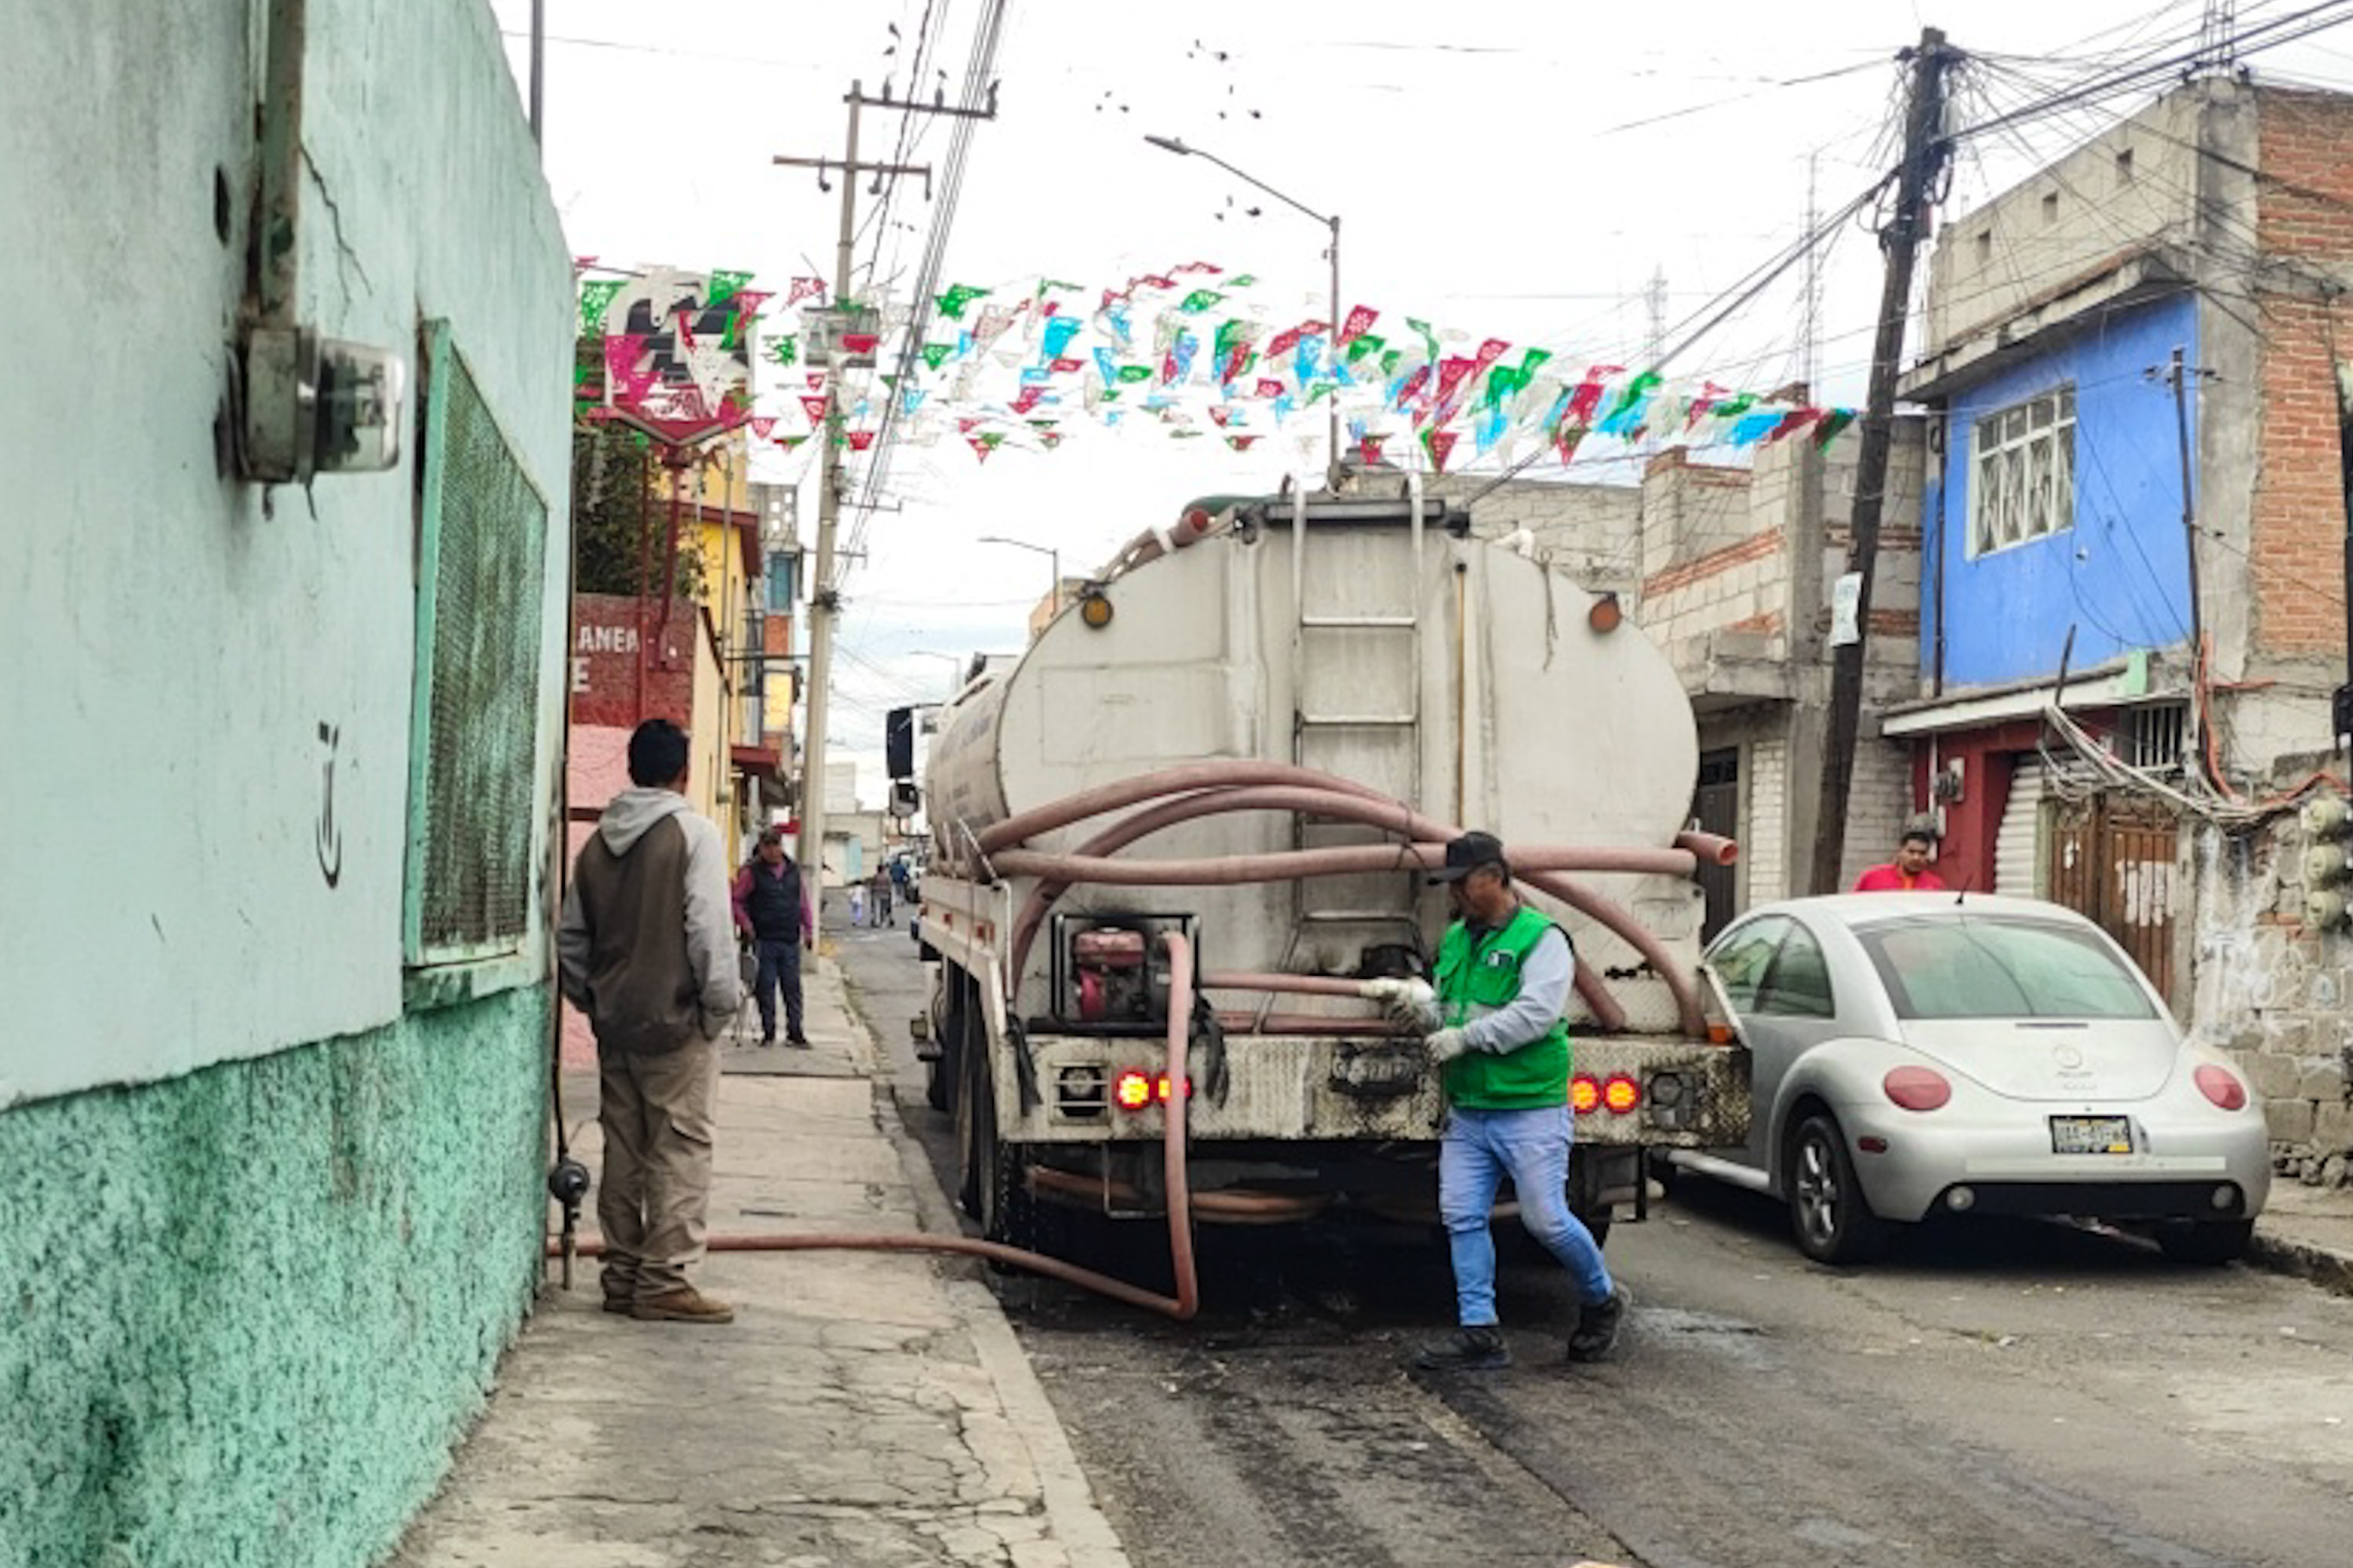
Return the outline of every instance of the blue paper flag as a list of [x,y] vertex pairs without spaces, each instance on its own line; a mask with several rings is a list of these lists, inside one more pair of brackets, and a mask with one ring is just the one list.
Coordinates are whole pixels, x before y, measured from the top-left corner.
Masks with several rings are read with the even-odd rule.
[[1080,330],[1081,323],[1073,317],[1057,316],[1047,320],[1043,336],[1044,357],[1049,360],[1061,357]]

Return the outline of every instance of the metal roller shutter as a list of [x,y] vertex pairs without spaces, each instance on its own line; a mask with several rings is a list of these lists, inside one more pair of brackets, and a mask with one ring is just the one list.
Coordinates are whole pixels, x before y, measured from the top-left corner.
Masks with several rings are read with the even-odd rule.
[[2041,807],[2044,795],[2044,770],[2039,756],[2022,755],[2014,759],[2010,795],[1997,833],[1995,861],[1995,892],[2003,895],[2041,896]]

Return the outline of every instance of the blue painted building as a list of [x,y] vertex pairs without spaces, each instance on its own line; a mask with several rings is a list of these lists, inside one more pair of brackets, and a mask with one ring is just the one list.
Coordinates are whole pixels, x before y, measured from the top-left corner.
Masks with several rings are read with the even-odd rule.
[[2353,1116],[2332,1086],[2352,1037],[2337,978],[2353,959],[2345,911],[2353,891],[2326,855],[2307,864],[2295,811],[2332,764],[2331,694],[2347,678],[2348,402],[2353,359],[2353,99],[2215,77],[2181,85],[1976,210],[1941,215],[1920,352],[1900,394],[1928,411],[1918,696],[1883,710],[1879,733],[1911,746],[1915,801],[1942,818],[1941,870],[1949,884],[2054,898],[2098,919],[2155,980],[2195,1033],[2242,1053],[2285,1160],[2324,1162],[2353,1143]]

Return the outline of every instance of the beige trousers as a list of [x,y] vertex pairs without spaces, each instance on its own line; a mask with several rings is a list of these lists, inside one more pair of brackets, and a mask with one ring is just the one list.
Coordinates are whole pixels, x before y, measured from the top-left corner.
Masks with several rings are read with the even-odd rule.
[[607,1298],[646,1300],[686,1286],[685,1269],[704,1256],[713,1148],[712,1107],[718,1065],[716,1043],[699,1038],[666,1054],[599,1053],[600,1123],[605,1145],[597,1212],[605,1249],[602,1282]]

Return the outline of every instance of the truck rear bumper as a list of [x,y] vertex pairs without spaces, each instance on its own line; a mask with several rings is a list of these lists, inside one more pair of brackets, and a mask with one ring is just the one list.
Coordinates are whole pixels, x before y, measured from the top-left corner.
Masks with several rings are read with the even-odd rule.
[[[1438,1075],[1416,1041],[1377,1036],[1356,1039],[1272,1035],[1233,1037],[1221,1054],[1195,1050],[1187,1118],[1193,1140],[1295,1142],[1435,1141],[1444,1111]],[[1575,1072],[1590,1082],[1599,1103],[1577,1115],[1576,1139],[1588,1145],[1721,1147],[1746,1142],[1749,1100],[1746,1051],[1677,1040],[1606,1039],[1577,1044]],[[1034,1034],[1027,1040],[1026,1094],[999,1094],[1000,1135],[1015,1144],[1043,1145],[1159,1141],[1168,1100],[1187,1087],[1164,1084],[1165,1049],[1157,1040]]]

